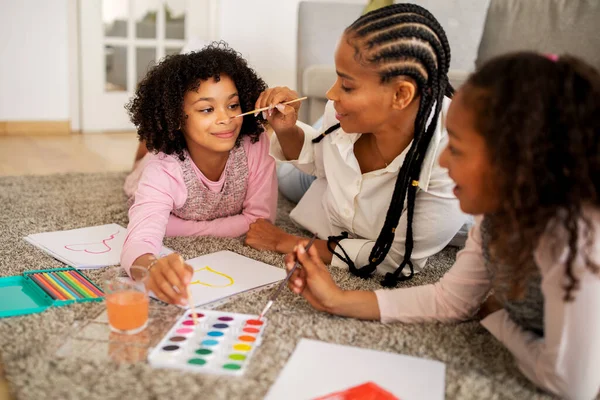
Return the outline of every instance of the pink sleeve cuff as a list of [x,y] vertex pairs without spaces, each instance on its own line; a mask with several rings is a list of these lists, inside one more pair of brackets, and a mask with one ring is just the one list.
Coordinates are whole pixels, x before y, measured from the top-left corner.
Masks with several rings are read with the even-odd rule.
[[124,247],[121,256],[121,266],[129,275],[130,268],[134,263],[137,258],[145,254],[154,254],[155,256],[159,254],[162,248],[162,244],[158,249],[150,243],[142,241],[143,242],[130,243],[126,243],[126,247]]
[[380,312],[380,321],[383,323],[391,323],[396,320],[393,316],[394,305],[394,301],[392,293],[392,290],[386,289],[380,289],[375,291],[376,296]]

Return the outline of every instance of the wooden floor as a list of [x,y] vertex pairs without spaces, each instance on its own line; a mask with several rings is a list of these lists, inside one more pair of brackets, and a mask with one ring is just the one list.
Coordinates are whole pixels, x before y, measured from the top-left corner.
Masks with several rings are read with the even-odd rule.
[[12,400],[13,398],[11,394],[9,385],[7,381],[5,380],[4,375],[4,374],[1,357],[0,360],[0,400]]
[[131,168],[137,147],[138,142],[135,132],[119,132],[117,133],[105,133],[73,134],[66,136],[0,136],[0,176],[33,174],[37,175],[70,172],[91,172],[124,171]]

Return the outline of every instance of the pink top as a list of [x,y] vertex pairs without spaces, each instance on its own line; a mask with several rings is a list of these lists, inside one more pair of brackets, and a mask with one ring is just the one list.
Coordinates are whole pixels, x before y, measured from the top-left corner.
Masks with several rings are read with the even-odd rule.
[[[569,399],[591,399],[599,393],[600,385],[600,277],[589,270],[580,256],[574,262],[573,271],[580,281],[579,289],[573,292],[575,301],[564,302],[565,262],[568,253],[564,242],[565,232],[558,230],[542,236],[534,257],[542,278],[541,289],[544,299],[544,338],[523,329],[511,320],[504,309],[494,312],[482,320],[481,324],[513,354],[520,369],[533,383],[550,392]],[[377,290],[376,294],[383,322],[411,322],[434,321],[454,322],[467,320],[474,316],[490,291],[491,279],[482,254],[480,222],[482,218],[477,218],[464,248],[458,255],[455,264],[438,283],[405,289]],[[591,262],[600,265],[600,209],[586,212],[596,235],[589,256]]]
[[[229,163],[218,182],[213,182],[206,178],[193,162],[183,163],[171,156],[160,153],[156,155],[150,154],[137,166],[128,178],[125,186],[126,194],[131,195],[132,188],[136,187],[134,196],[135,200],[129,211],[129,220],[128,231],[121,255],[121,265],[127,270],[138,257],[146,253],[159,254],[164,236],[207,236],[236,237],[246,234],[250,224],[260,218],[264,218],[274,222],[277,208],[277,184],[274,159],[269,155],[269,139],[263,134],[257,143],[252,144],[249,137],[243,138],[242,144],[247,160],[247,189],[243,200],[241,213],[231,216],[200,220],[185,220],[173,215],[173,211],[184,209],[195,202],[188,200],[189,173],[184,170],[185,165],[190,165],[199,183],[205,188],[215,193],[224,193],[224,198],[228,198],[227,194],[221,191],[237,191],[236,187],[245,183],[229,186],[227,176],[235,177],[241,175],[227,172],[237,164]],[[186,176],[188,176],[188,185],[186,185]],[[194,193],[201,193],[195,189]]]
[[243,207],[246,197],[248,182],[248,162],[244,146],[237,146],[231,150],[222,174],[218,181],[216,190],[208,186],[198,178],[196,170],[198,170],[186,150],[183,161],[177,157],[171,156],[180,164],[187,191],[187,199],[182,207],[172,210],[171,214],[183,220],[200,221],[205,221],[237,215],[243,211]]

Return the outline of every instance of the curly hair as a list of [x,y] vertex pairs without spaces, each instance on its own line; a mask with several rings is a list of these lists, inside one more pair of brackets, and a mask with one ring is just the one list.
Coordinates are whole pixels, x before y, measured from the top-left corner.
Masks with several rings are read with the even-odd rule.
[[[265,83],[247,63],[241,54],[232,49],[224,42],[215,42],[196,52],[168,56],[150,70],[138,86],[135,95],[126,106],[131,120],[137,128],[140,141],[144,140],[149,151],[176,154],[183,160],[183,152],[187,148],[184,136],[181,131],[186,116],[183,111],[184,97],[187,92],[197,90],[202,81],[213,78],[218,82],[222,74],[229,76],[234,82],[238,92],[242,111],[252,110],[261,92],[268,88]],[[255,143],[263,130],[263,120],[250,115],[244,118],[237,144],[239,144],[243,135],[249,135]]]
[[524,294],[527,280],[538,272],[533,259],[533,254],[544,232],[560,229],[565,232],[567,244],[565,301],[573,300],[572,292],[577,289],[579,282],[573,271],[573,264],[581,250],[588,269],[597,273],[599,268],[589,260],[589,252],[594,234],[591,224],[584,211],[585,207],[599,206],[600,175],[600,73],[583,62],[567,55],[557,59],[533,53],[523,52],[502,56],[491,60],[469,78],[464,88],[466,105],[475,112],[476,129],[483,135],[489,153],[501,204],[498,212],[488,216],[491,220],[490,252],[494,260],[503,264],[503,268],[497,270],[494,287],[508,288],[506,296],[514,299]]

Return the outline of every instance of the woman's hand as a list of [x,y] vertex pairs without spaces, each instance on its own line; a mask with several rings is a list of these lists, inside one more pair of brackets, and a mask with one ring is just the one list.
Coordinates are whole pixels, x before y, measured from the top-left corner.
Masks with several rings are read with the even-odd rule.
[[297,237],[289,234],[274,225],[270,221],[263,219],[258,219],[257,221],[251,224],[245,240],[245,244],[256,249],[274,251],[281,253],[288,253],[292,251],[297,241]]
[[193,268],[184,262],[183,258],[178,253],[172,253],[155,261],[151,266],[148,280],[146,282],[147,289],[151,291],[161,300],[167,303],[183,305],[187,305],[187,288],[192,278],[193,272]]
[[286,87],[275,87],[264,90],[259,97],[256,102],[255,108],[273,107],[269,110],[263,112],[263,116],[269,123],[276,133],[284,133],[289,130],[296,129],[296,123],[301,102],[296,102],[288,105],[280,104],[299,98],[298,93]]

